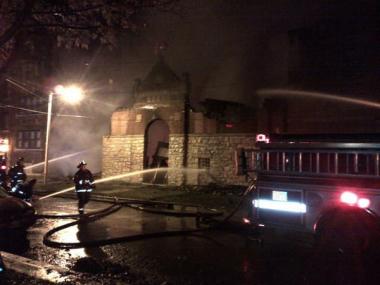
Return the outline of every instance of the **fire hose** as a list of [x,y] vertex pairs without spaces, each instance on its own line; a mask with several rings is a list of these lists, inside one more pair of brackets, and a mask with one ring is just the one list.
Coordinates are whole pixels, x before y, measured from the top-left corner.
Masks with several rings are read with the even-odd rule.
[[[213,219],[223,215],[223,212],[208,208],[204,208],[204,210],[194,212],[174,210],[175,206],[186,207],[195,207],[200,208],[199,206],[174,204],[170,202],[166,202],[121,198],[117,199],[109,196],[95,196],[90,200],[102,202],[111,202],[111,205],[101,210],[82,215],[73,214],[71,215],[37,215],[37,218],[58,219],[77,219],[77,220],[57,227],[50,230],[43,236],[43,243],[50,247],[64,249],[70,249],[87,247],[102,246],[119,243],[157,238],[190,235],[197,236],[196,233],[212,230],[220,229],[238,211],[247,195],[255,189],[255,183],[251,183],[242,195],[240,201],[232,211],[221,220]],[[67,242],[53,241],[52,236],[56,233],[70,227],[77,225],[90,223],[105,217],[119,210],[124,206],[132,208],[136,210],[144,211],[155,214],[160,214],[181,217],[192,217],[196,218],[197,226],[203,221],[212,221],[213,224],[203,228],[181,230],[165,231],[124,236],[106,239],[74,242]],[[153,206],[166,206],[166,209],[158,209]]]

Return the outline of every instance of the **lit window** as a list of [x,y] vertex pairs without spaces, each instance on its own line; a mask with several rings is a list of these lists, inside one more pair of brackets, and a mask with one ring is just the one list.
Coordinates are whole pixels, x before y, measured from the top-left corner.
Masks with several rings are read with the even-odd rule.
[[19,131],[17,135],[17,148],[30,149],[40,149],[41,147],[41,131],[36,130],[34,131]]

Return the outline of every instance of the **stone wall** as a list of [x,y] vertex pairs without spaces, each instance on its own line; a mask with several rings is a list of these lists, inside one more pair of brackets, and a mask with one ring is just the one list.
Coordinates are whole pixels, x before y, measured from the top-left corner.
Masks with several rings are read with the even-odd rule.
[[168,166],[171,170],[168,173],[168,183],[174,185],[179,185],[183,184],[184,180],[183,169],[184,141],[184,135],[176,135],[170,134],[169,139],[169,153]]
[[[181,134],[171,134],[169,138],[169,156],[168,165],[170,170],[168,174],[168,183],[174,185],[180,185],[184,183],[195,185],[204,185],[210,183],[216,183],[236,185],[242,185],[246,184],[246,180],[244,176],[238,176],[236,166],[236,151],[240,148],[246,148],[253,149],[255,142],[255,134],[216,134],[212,135],[202,134],[189,134],[189,140],[188,163],[188,170],[183,170],[184,144],[184,136]],[[144,141],[144,135],[131,135],[127,136],[108,136],[103,138],[103,155],[102,176],[105,177],[131,172],[143,169]],[[129,180],[133,182],[142,182],[142,175],[138,175]]]
[[[107,136],[103,137],[103,151],[102,172],[102,176],[105,177],[137,171],[143,169],[144,141],[144,135],[130,135],[128,136]],[[137,175],[128,180],[135,182],[142,182],[142,175]]]
[[[237,148],[247,148],[252,149],[255,144],[255,134],[227,134],[201,135],[190,134],[189,139],[188,168],[191,170],[184,172],[181,176],[180,172],[172,171],[169,175],[169,183],[179,185],[185,178],[188,184],[200,185],[199,184],[217,183],[237,185],[243,185],[247,183],[245,177],[237,175],[236,162],[235,156]],[[169,167],[181,169],[183,161],[183,135],[171,135],[169,147]],[[198,172],[196,169],[203,168],[199,163],[210,164]]]

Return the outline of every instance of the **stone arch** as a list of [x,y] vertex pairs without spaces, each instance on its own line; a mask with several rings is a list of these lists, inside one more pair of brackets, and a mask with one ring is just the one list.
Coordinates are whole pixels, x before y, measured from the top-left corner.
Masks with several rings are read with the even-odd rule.
[[[164,120],[160,119],[156,119],[149,122],[145,130],[144,141],[144,169],[160,167],[168,167],[169,140],[169,136],[170,132],[169,126]],[[167,177],[166,173],[160,172],[158,173],[154,173],[148,174],[144,176],[144,182],[160,184],[167,184]]]

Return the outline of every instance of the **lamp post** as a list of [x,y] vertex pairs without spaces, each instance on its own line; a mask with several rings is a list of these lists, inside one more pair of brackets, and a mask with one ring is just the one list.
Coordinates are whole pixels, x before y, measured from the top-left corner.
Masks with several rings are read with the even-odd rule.
[[53,96],[56,95],[60,96],[62,99],[71,104],[75,104],[81,101],[83,97],[83,91],[79,87],[73,86],[65,87],[61,85],[57,85],[52,92],[49,93],[48,104],[47,122],[46,127],[45,151],[44,164],[44,183],[46,186],[48,171],[48,157],[49,141],[51,125],[52,108],[53,102]]

